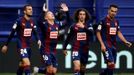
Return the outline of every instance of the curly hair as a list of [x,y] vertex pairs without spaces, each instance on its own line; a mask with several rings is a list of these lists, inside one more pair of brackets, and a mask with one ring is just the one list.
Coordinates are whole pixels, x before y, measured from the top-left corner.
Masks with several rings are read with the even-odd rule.
[[90,18],[91,20],[91,15],[90,14],[87,10],[83,8],[80,8],[76,10],[74,14],[74,18],[75,22],[78,22],[79,19],[78,16],[81,11],[84,11],[86,14],[85,22],[87,22]]

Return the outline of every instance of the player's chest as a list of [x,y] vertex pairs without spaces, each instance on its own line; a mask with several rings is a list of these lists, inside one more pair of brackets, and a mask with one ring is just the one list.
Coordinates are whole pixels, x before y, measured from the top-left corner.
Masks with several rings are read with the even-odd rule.
[[107,34],[112,35],[116,35],[117,34],[118,26],[117,22],[106,22],[105,25],[105,32],[106,30]]
[[21,27],[17,30],[25,37],[30,37],[32,33],[33,29],[33,24],[29,23],[23,23],[19,26]]
[[76,40],[78,41],[82,41],[87,40],[87,33],[84,29],[80,28],[78,29],[74,29],[74,32],[76,36]]
[[48,26],[47,29],[47,33],[50,39],[57,39],[59,34],[58,31],[58,26],[57,26],[51,25],[53,26]]

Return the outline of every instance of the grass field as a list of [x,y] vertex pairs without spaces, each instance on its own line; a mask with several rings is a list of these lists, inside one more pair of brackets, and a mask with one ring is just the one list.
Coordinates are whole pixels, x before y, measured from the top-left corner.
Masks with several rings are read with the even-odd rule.
[[[113,74],[116,75],[134,75],[134,73],[119,73],[117,74]],[[68,73],[58,73],[55,75],[72,75],[74,74]],[[15,75],[17,74],[11,73],[0,73],[0,75]],[[99,75],[96,73],[87,73],[89,74],[85,74],[88,75]],[[43,74],[37,74],[40,75],[45,75]]]

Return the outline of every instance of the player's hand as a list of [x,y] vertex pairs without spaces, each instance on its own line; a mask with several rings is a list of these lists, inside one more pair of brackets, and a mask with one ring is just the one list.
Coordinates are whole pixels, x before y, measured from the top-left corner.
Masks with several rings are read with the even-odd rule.
[[48,9],[46,5],[46,3],[44,3],[43,7],[43,11],[46,12],[48,11]]
[[65,56],[68,55],[67,50],[63,50],[63,53]]
[[125,44],[127,45],[125,46],[131,47],[132,45],[132,43],[127,41]]
[[69,11],[68,6],[64,3],[62,3],[61,6],[62,9],[61,10],[65,12]]
[[106,49],[105,45],[101,45],[101,49],[103,53],[104,51],[105,53]]
[[3,52],[1,53],[6,53],[8,48],[5,44],[4,46],[3,46],[1,51]]
[[39,39],[38,42],[37,41],[39,48],[41,48],[41,41]]

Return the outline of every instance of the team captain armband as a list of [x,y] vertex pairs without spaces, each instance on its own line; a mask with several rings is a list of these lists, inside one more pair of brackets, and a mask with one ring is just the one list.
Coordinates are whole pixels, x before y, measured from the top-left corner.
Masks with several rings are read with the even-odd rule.
[[87,39],[86,34],[85,32],[80,32],[78,33],[77,34],[77,40],[86,40]]
[[116,27],[110,27],[109,32],[110,35],[116,35],[117,29]]
[[51,31],[50,34],[50,38],[53,39],[57,39],[58,35],[58,31]]
[[24,31],[24,36],[26,37],[31,36],[32,30],[32,28],[25,28]]

